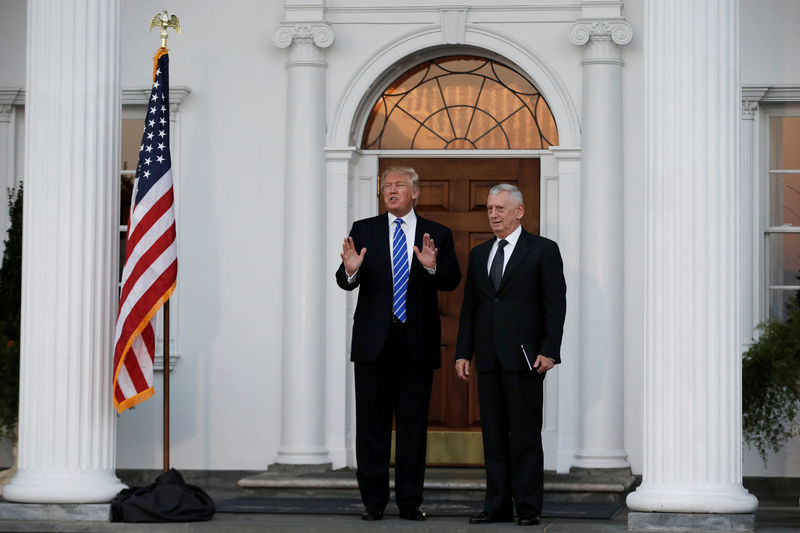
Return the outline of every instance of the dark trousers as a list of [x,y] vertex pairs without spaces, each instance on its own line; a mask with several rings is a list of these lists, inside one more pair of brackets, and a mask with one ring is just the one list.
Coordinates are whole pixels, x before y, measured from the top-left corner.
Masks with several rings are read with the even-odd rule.
[[367,508],[383,510],[389,500],[389,469],[393,415],[396,424],[395,481],[396,502],[401,510],[417,508],[421,503],[426,461],[427,427],[428,413],[432,384],[433,370],[429,368],[415,368],[408,363],[408,346],[406,326],[402,324],[393,324],[381,353],[375,361],[355,363],[357,477],[363,503]]
[[505,371],[497,363],[492,371],[478,373],[478,390],[487,483],[484,510],[489,513],[509,516],[513,515],[512,497],[518,513],[527,512],[541,513],[543,496],[543,454],[541,436],[544,374],[533,372]]

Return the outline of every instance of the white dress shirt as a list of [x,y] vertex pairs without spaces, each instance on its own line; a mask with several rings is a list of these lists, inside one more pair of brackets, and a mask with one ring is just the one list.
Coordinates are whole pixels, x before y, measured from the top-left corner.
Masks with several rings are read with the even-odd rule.
[[[405,232],[409,268],[412,262],[414,242],[416,232],[417,218],[415,212],[412,208],[406,215],[402,217],[403,222],[400,227]],[[396,225],[395,221],[398,217],[389,212],[388,214],[389,232],[389,237],[388,242],[390,257],[393,257],[393,243]]]
[[[510,234],[505,239],[507,242],[503,250],[504,254],[504,261],[502,271],[503,274],[516,244],[521,234],[522,226],[520,225]],[[487,265],[487,272],[490,272],[491,268],[492,262],[499,246],[500,239],[496,239],[489,254]]]
[[[393,257],[393,242],[396,225],[395,220],[398,218],[402,218],[403,222],[401,226],[402,231],[405,233],[409,268],[413,260],[413,254],[414,242],[416,233],[417,217],[413,208],[404,217],[397,217],[391,213],[387,213],[389,226],[389,235],[388,244],[390,257]],[[350,284],[354,283],[358,272],[358,270],[347,278],[347,283]],[[436,274],[436,267],[432,268],[423,267],[431,274]]]

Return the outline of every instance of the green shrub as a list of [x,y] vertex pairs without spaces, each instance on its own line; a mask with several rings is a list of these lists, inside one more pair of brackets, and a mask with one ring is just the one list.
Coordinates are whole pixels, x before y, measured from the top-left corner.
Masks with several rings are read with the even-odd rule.
[[742,371],[743,433],[745,441],[757,450],[766,464],[768,451],[777,452],[789,438],[797,434],[799,427],[797,413],[800,406],[800,330],[800,302],[795,294],[788,306],[788,317],[787,321],[769,320],[759,325],[760,337],[744,354]]
[[19,348],[20,328],[22,246],[22,226],[23,188],[21,184],[17,190],[9,190],[9,211],[10,225],[5,243],[2,265],[0,269],[0,435],[13,435],[16,429],[18,413],[20,352]]
[[9,339],[4,335],[0,334],[0,436],[13,436],[16,430],[18,413],[20,355],[18,342]]

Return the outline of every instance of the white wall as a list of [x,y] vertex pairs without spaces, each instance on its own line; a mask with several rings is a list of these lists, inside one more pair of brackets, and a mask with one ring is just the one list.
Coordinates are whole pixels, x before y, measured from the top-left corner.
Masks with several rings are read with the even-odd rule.
[[[281,296],[283,223],[283,137],[285,118],[285,51],[272,46],[271,35],[281,16],[281,2],[226,1],[224,10],[200,8],[190,0],[171,1],[169,9],[181,19],[182,35],[169,37],[171,86],[188,86],[192,91],[180,108],[181,146],[179,160],[173,152],[173,165],[180,164],[181,188],[176,190],[181,211],[178,218],[179,260],[179,359],[171,379],[172,464],[179,469],[260,469],[272,463],[279,443],[280,411]],[[122,0],[122,88],[150,87],[153,55],[159,44],[157,32],[148,32],[151,18],[165,6],[161,1]],[[119,417],[117,465],[123,468],[156,467],[161,464],[161,393],[159,384],[155,397]]]
[[740,0],[741,79],[742,85],[761,84],[789,84],[800,85],[800,54],[797,54],[800,34],[800,4],[795,0]]
[[0,88],[20,88],[25,86],[26,66],[26,39],[27,5],[26,0],[2,0],[0,7],[0,63]]
[[624,16],[634,29],[634,36],[630,43],[623,48],[622,56],[625,62],[623,73],[624,199],[624,271],[624,321],[625,426],[625,447],[633,472],[639,475],[642,471],[643,433],[643,392],[644,326],[644,296],[646,292],[644,284],[646,247],[644,228],[645,215],[644,210],[644,120],[643,37],[642,33],[643,13],[643,2],[639,0],[630,0],[625,3]]

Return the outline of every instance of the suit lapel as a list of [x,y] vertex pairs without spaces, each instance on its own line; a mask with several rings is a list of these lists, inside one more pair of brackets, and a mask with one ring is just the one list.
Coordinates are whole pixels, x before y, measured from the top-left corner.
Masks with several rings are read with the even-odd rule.
[[523,228],[503,273],[498,293],[503,289],[514,272],[519,266],[524,258],[529,252],[531,248],[531,235]]
[[488,270],[488,257],[496,239],[496,237],[494,237],[477,246],[475,250],[475,254],[477,273],[477,280],[480,287],[488,288],[488,291],[494,294],[495,290],[489,279]]
[[[377,229],[376,234],[378,238],[378,245],[375,247],[377,251],[377,264],[382,264],[386,265],[386,273],[388,277],[390,285],[393,284],[393,271],[391,251],[390,250],[387,243],[390,242],[389,237],[388,214],[386,213],[377,218],[379,226]],[[371,253],[369,249],[367,253]]]

